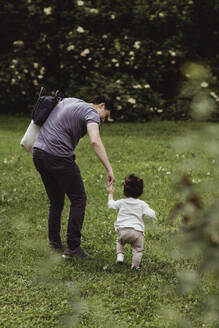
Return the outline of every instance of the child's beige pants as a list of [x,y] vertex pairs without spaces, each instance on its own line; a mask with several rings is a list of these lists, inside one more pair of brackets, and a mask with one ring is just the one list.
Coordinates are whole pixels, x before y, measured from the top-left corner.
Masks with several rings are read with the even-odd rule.
[[144,246],[144,237],[143,232],[135,230],[136,229],[130,228],[119,228],[117,232],[117,254],[120,253],[124,254],[125,246],[126,243],[130,244],[132,248],[132,266],[137,267],[139,267],[141,260],[143,252]]

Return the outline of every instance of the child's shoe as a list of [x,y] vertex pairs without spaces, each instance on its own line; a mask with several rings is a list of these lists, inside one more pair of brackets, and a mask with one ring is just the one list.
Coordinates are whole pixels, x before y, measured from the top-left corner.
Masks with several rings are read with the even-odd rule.
[[139,265],[138,267],[136,266],[134,266],[132,265],[131,269],[134,271],[139,271],[140,269]]
[[123,263],[124,259],[124,254],[122,253],[118,253],[117,256],[117,263]]

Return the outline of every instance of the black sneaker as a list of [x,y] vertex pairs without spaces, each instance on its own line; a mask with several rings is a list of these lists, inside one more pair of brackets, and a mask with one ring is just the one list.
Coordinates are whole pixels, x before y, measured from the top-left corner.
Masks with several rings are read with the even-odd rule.
[[50,243],[50,247],[49,245],[51,251],[58,252],[63,252],[65,248],[64,245],[60,244],[52,243]]
[[63,253],[62,257],[67,258],[71,258],[75,256],[79,257],[84,259],[88,257],[89,256],[85,251],[84,253],[83,249],[79,246],[73,250],[69,249],[70,248],[65,249],[64,253]]

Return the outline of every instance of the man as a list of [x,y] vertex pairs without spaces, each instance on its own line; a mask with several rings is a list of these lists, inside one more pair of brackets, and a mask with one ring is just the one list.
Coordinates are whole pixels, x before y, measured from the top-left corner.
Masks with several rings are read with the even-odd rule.
[[75,161],[74,150],[79,141],[87,132],[92,146],[96,154],[106,170],[108,185],[111,185],[115,180],[112,168],[103,144],[100,137],[99,129],[100,121],[104,122],[105,118],[109,116],[111,111],[111,105],[108,99],[100,96],[94,98],[88,103],[80,99],[74,98],[65,98],[57,104],[40,130],[38,137],[34,144],[33,159],[36,168],[39,172],[47,193],[50,203],[48,218],[48,235],[51,249],[59,250],[63,248],[60,235],[61,221],[61,215],[64,205],[64,198],[66,193],[71,202],[67,230],[67,247],[64,252],[63,257],[69,257],[78,256],[85,259],[88,255],[80,246],[81,240],[81,231],[85,214],[86,200],[86,195],[83,182],[80,174],[80,170]]

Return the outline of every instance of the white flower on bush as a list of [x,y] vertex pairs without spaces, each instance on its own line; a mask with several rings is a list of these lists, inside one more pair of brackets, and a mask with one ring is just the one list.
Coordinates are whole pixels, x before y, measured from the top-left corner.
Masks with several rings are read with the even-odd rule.
[[137,49],[139,49],[141,45],[141,42],[139,41],[135,41],[133,47]]
[[210,92],[210,95],[214,98],[216,99],[217,97],[216,93],[214,92]]
[[75,46],[74,45],[70,45],[66,48],[68,52],[69,51],[76,49],[75,48]]
[[134,51],[130,51],[129,54],[131,56],[135,56],[135,55]]
[[176,52],[175,52],[171,50],[169,50],[170,55],[173,57],[177,56],[176,55]]
[[157,51],[156,54],[158,55],[162,55],[164,53],[161,51]]
[[133,85],[133,88],[136,89],[142,88],[143,87],[139,84],[137,85]]
[[40,69],[40,73],[42,76],[45,72],[45,67],[43,65]]
[[118,96],[117,95],[116,100],[121,100],[121,98],[122,97]]
[[80,0],[78,1],[77,2],[78,7],[79,6],[83,6],[84,4],[84,2]]
[[16,81],[13,77],[11,80],[11,85],[17,84],[16,83]]
[[119,67],[120,66],[118,62],[115,64],[115,67]]
[[102,37],[103,39],[107,39],[108,37],[108,35],[107,34],[103,34]]
[[165,17],[165,13],[161,12],[159,13],[159,17]]
[[119,80],[117,80],[116,83],[120,84],[122,82]]
[[118,60],[114,58],[113,57],[112,62],[117,63],[118,61]]
[[149,84],[145,84],[144,87],[145,88],[147,89],[151,87],[150,86]]
[[48,36],[44,33],[41,33],[41,39],[44,43],[46,41],[47,37]]
[[162,113],[163,111],[163,109],[158,109],[157,111],[158,113]]
[[34,61],[33,66],[36,70],[39,66],[39,63],[35,62]]
[[128,102],[134,105],[135,103],[136,105],[136,100],[134,98],[130,98],[129,97]]
[[47,7],[43,9],[45,15],[51,15],[52,13],[52,7]]
[[88,49],[84,49],[80,54],[81,56],[85,56],[89,54],[90,52],[90,50]]
[[12,63],[16,65],[18,62],[18,60],[16,59],[12,59]]
[[18,41],[14,41],[13,44],[15,46],[21,47],[24,46],[24,42],[21,40],[16,40]]
[[201,83],[201,87],[203,88],[207,88],[208,87],[208,83],[204,81]]
[[114,14],[112,14],[111,17],[112,21],[113,20],[116,18]]
[[80,33],[84,33],[85,31],[83,27],[79,26],[78,25],[77,32]]
[[176,64],[176,62],[177,61],[173,60],[172,59],[171,64],[175,65],[173,64]]
[[38,86],[39,84],[37,80],[33,80],[33,84],[34,86]]
[[99,12],[99,10],[95,8],[91,8],[90,10],[89,8],[90,13],[98,14]]

